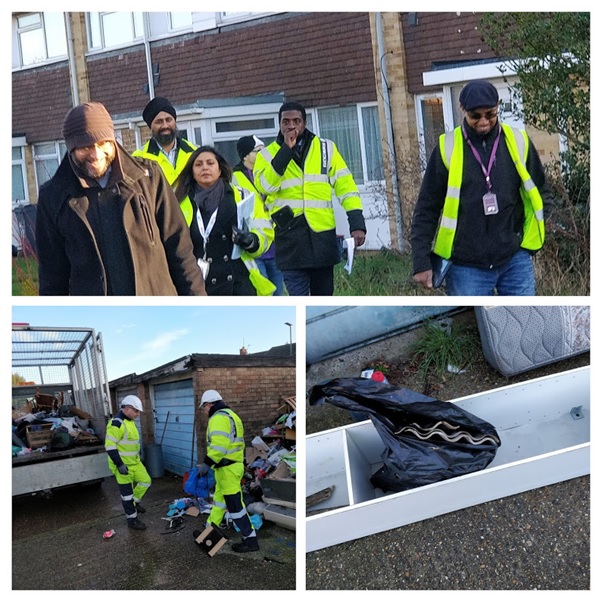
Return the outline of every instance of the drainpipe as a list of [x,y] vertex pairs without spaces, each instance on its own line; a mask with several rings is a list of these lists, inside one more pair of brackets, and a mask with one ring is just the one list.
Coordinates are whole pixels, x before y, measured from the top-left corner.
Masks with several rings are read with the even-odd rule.
[[395,214],[395,221],[397,237],[397,247],[399,251],[403,251],[403,224],[401,208],[401,201],[399,193],[396,162],[396,157],[393,134],[391,111],[389,93],[386,70],[386,62],[383,61],[384,55],[384,47],[382,25],[382,13],[376,12],[376,26],[379,64],[380,69],[384,111],[385,115],[387,143],[389,151],[389,162],[391,173],[392,191]]
[[79,94],[77,82],[77,71],[75,63],[75,57],[73,35],[71,24],[71,19],[70,14],[72,13],[65,12],[64,17],[66,30],[68,55],[69,71],[72,91],[73,107],[80,105],[79,98]]
[[147,72],[147,76],[149,93],[149,100],[153,99],[155,95],[154,90],[154,83],[152,65],[152,61],[150,43],[149,39],[150,37],[150,26],[148,13],[144,12],[143,15],[144,46]]

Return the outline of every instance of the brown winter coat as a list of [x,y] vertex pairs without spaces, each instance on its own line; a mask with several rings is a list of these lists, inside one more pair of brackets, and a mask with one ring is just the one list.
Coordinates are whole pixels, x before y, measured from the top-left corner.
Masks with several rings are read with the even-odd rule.
[[[114,162],[108,190],[124,200],[123,223],[133,269],[136,295],[206,295],[201,273],[194,256],[189,231],[176,199],[157,164],[146,160],[135,159],[117,144],[118,159]],[[36,222],[36,240],[39,270],[40,295],[107,295],[107,279],[100,253],[86,214],[89,204],[85,189],[73,169],[66,154],[54,177],[40,188]]]

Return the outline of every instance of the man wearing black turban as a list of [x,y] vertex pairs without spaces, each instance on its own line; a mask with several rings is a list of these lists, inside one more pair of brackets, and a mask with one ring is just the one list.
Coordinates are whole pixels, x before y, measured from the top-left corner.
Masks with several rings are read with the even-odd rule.
[[142,117],[150,129],[152,137],[142,148],[134,151],[133,155],[156,161],[161,167],[170,185],[173,185],[174,181],[186,164],[191,154],[197,147],[178,134],[176,121],[177,115],[176,110],[167,98],[161,97],[156,97],[147,104],[142,113]]

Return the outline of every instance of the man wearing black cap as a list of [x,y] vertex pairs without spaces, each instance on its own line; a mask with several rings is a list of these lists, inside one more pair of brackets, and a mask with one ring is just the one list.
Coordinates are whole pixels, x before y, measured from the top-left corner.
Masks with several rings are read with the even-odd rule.
[[185,166],[191,154],[197,147],[178,134],[176,120],[177,114],[175,109],[167,98],[161,97],[155,97],[146,106],[142,114],[143,119],[151,130],[152,138],[140,149],[134,151],[133,156],[141,157],[155,161],[160,165],[170,185],[172,185],[179,174]]
[[463,123],[452,131],[442,135],[429,160],[414,212],[411,237],[415,281],[426,288],[438,287],[441,267],[445,266],[445,286],[448,295],[535,295],[535,284],[532,257],[544,244],[544,201],[547,208],[552,199],[538,153],[525,132],[501,123],[498,118],[499,98],[497,89],[488,81],[476,80],[464,85],[459,97],[460,107],[464,115]]
[[[233,169],[232,178],[232,183],[236,186],[261,197],[265,201],[264,197],[256,188],[253,181],[253,169],[257,155],[265,146],[262,140],[254,135],[241,137],[237,142],[237,151],[239,155],[240,161]],[[257,265],[261,274],[276,286],[273,296],[282,296],[284,293],[284,282],[282,274],[276,265],[275,252],[275,245],[271,244],[267,250],[259,257],[254,259]],[[266,207],[266,215],[270,214]]]
[[41,187],[37,207],[36,232],[40,295],[205,295],[205,288],[201,273],[194,257],[189,231],[174,194],[157,165],[153,162],[133,159],[116,140],[112,120],[105,107],[98,102],[88,102],[73,108],[67,114],[62,128],[67,152],[54,176]]

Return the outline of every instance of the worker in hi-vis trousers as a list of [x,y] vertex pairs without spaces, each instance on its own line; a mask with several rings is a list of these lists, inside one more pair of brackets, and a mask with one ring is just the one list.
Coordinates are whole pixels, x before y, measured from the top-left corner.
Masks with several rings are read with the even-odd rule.
[[138,518],[138,514],[146,512],[140,501],[147,491],[151,484],[151,479],[140,457],[140,437],[134,421],[143,410],[141,399],[134,395],[128,395],[121,402],[121,411],[110,421],[106,431],[105,447],[109,457],[109,467],[117,481],[128,527],[138,530],[146,530],[146,525]]
[[198,467],[200,476],[206,475],[213,467],[216,483],[212,509],[209,516],[208,524],[220,525],[227,510],[242,535],[242,542],[231,545],[234,552],[250,552],[259,550],[257,536],[243,501],[241,482],[244,475],[244,429],[241,419],[222,399],[221,395],[216,390],[208,390],[203,393],[199,406],[208,416],[206,457]]

